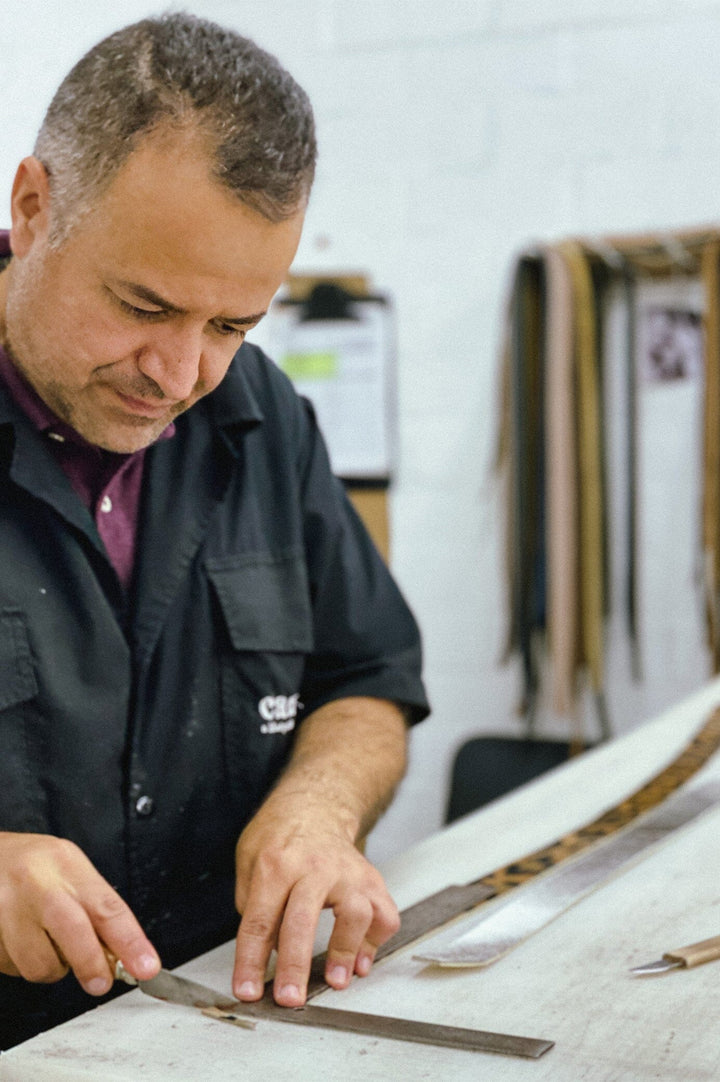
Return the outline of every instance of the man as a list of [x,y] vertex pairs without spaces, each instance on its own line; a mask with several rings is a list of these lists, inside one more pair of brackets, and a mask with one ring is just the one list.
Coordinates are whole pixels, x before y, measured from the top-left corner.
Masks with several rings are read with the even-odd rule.
[[243,1001],[260,998],[270,953],[277,948],[274,995],[282,1006],[304,1002],[316,923],[322,907],[335,911],[325,977],[337,989],[369,971],[376,950],[397,928],[397,911],[379,875],[356,847],[387,805],[404,770],[406,726],[428,712],[419,675],[420,646],[415,623],[334,478],[310,409],[273,365],[242,337],[263,317],[295,254],[314,169],[315,147],[311,109],[303,92],[275,61],[243,38],[191,16],[172,15],[131,25],[98,45],[66,77],[48,111],[34,151],[16,171],[0,284],[0,971],[0,1048],[9,1046],[94,1004],[113,984],[106,951],[140,979],[238,935],[232,989]]

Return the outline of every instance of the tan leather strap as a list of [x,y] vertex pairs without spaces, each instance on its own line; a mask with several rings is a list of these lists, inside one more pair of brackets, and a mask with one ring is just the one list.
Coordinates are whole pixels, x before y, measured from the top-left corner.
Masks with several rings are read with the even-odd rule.
[[547,579],[548,658],[553,708],[562,716],[570,716],[576,711],[579,619],[578,484],[573,319],[573,284],[567,259],[561,250],[549,248],[545,255],[547,308],[546,321],[546,385],[545,408]]
[[720,240],[714,239],[706,244],[702,252],[701,272],[705,288],[705,386],[703,514],[703,544],[705,565],[708,638],[715,672],[720,671],[720,626],[718,604],[718,590],[720,582],[720,314]]
[[589,263],[583,248],[577,241],[564,241],[558,247],[567,263],[572,278],[575,337],[575,361],[577,377],[580,553],[580,624],[583,655],[594,691],[601,691],[603,683],[604,556],[603,529],[603,483],[601,442],[600,389],[594,293]]

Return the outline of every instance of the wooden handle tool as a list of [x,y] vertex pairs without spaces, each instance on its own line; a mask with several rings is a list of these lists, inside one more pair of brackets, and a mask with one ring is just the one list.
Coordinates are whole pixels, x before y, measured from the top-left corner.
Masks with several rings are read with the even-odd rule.
[[676,968],[690,968],[720,958],[720,935],[687,946],[674,949],[664,953],[661,959],[630,969],[634,975],[656,975]]

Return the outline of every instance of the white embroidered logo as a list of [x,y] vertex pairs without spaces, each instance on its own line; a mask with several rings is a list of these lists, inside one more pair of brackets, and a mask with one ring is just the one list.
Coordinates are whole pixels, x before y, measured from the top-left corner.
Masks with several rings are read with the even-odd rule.
[[299,693],[290,696],[280,695],[269,695],[262,698],[258,704],[258,710],[263,722],[260,728],[260,732],[265,735],[286,734],[295,728],[297,712],[300,705],[299,700]]

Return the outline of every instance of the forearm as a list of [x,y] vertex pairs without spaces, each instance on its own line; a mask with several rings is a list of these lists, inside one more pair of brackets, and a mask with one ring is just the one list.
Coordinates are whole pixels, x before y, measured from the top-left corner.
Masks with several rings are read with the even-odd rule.
[[269,805],[289,802],[302,814],[321,815],[331,818],[354,843],[366,836],[389,805],[406,768],[407,754],[407,725],[403,711],[393,702],[366,697],[353,697],[333,701],[316,710],[302,723],[290,762],[267,801]]

